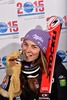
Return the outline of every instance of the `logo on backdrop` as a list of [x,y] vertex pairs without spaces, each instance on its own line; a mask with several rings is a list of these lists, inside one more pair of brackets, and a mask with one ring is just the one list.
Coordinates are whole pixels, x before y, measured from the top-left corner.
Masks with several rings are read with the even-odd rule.
[[3,33],[7,31],[8,29],[8,27],[6,23],[2,22],[0,22],[0,32]]
[[27,2],[23,2],[25,3],[19,2],[18,1],[16,5],[17,7],[17,12],[18,16],[27,16],[36,15],[45,14],[44,1],[45,0],[39,0],[35,1],[35,0],[32,2],[33,1],[29,2],[31,1]]
[[6,65],[6,56],[2,57],[0,57],[0,69],[4,69]]
[[8,21],[7,23],[3,22],[0,22],[0,36],[5,35],[10,35],[19,34],[18,27],[18,22],[16,21]]
[[59,50],[58,52],[57,50],[57,54],[62,58],[63,61],[65,59],[67,55],[66,54],[63,50]]
[[28,13],[32,12],[34,8],[33,4],[31,2],[27,2],[22,6],[24,7],[24,11]]

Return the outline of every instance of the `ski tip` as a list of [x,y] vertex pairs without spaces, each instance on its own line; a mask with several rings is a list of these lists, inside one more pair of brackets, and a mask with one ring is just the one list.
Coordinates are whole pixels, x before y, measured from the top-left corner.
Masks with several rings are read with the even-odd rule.
[[63,19],[59,16],[58,16],[60,23],[63,24]]

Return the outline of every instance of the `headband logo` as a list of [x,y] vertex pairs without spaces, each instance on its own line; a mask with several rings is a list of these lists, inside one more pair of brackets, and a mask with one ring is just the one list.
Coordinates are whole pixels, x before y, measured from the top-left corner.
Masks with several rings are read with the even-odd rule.
[[42,42],[43,44],[43,40],[42,37],[41,37],[36,34],[34,34],[33,37],[35,40],[38,40]]

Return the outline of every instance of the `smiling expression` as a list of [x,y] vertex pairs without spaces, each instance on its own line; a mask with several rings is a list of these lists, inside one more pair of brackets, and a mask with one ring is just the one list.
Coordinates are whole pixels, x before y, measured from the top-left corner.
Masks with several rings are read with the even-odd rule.
[[26,61],[28,62],[36,60],[38,57],[40,52],[40,48],[33,42],[29,40],[25,40],[22,45],[22,49],[24,54],[26,55]]

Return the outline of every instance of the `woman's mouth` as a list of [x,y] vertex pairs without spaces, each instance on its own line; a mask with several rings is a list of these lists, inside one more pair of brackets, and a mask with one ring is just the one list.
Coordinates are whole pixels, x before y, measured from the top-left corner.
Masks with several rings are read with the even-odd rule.
[[28,57],[32,56],[32,54],[26,54],[28,53],[24,54]]

